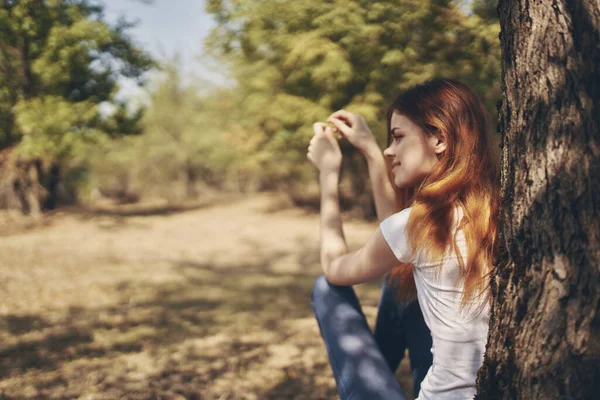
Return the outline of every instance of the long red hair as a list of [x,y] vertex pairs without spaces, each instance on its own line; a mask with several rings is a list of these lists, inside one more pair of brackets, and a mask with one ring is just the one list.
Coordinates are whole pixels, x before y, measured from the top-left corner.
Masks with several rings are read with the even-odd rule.
[[[472,300],[488,292],[489,280],[497,253],[497,242],[500,178],[499,151],[490,128],[488,115],[479,97],[466,84],[450,79],[435,79],[413,87],[400,95],[388,109],[388,143],[391,139],[390,127],[392,112],[398,112],[422,128],[427,135],[436,135],[443,138],[446,143],[446,150],[438,156],[439,161],[436,167],[417,188],[396,189],[398,209],[413,207],[407,226],[407,233],[414,255],[420,253],[429,260],[442,258],[450,245],[459,255],[459,250],[452,232],[455,205],[461,206],[465,214],[458,228],[463,230],[467,244],[467,253],[458,257],[462,279],[464,279],[461,306],[465,307]],[[398,279],[397,297],[401,302],[416,297],[411,263],[403,263],[394,268],[389,279]]]

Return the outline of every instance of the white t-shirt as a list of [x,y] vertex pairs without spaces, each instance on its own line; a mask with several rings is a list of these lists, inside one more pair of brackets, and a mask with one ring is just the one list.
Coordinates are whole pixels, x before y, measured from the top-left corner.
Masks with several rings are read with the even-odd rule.
[[[433,345],[431,350],[433,354],[433,363],[422,383],[420,392],[417,400],[445,400],[472,399],[476,393],[476,374],[482,363],[488,334],[489,318],[489,306],[486,304],[481,307],[474,306],[468,311],[461,311],[460,304],[462,289],[462,282],[458,282],[460,268],[457,256],[450,246],[444,258],[433,262],[425,260],[418,254],[411,258],[411,249],[405,230],[411,209],[410,207],[385,219],[379,226],[388,244],[400,262],[412,262],[419,303],[425,321],[431,332]],[[457,234],[457,245],[466,265],[467,245],[461,229]],[[453,231],[453,235],[462,217],[462,209],[456,208]]]

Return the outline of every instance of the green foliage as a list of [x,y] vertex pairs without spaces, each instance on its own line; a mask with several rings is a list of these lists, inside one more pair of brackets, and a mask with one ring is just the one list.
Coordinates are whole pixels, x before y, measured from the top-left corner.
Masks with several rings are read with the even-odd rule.
[[356,0],[309,1],[273,0],[213,0],[207,2],[206,9],[218,23],[207,40],[209,54],[227,64],[238,83],[237,90],[242,101],[240,105],[243,111],[238,124],[260,145],[252,158],[260,165],[265,183],[291,182],[304,178],[314,179],[304,155],[314,122],[325,119],[332,111],[343,108],[360,113],[366,118],[382,144],[385,139],[385,108],[400,91],[434,77],[451,77],[466,82],[480,94],[493,118],[497,115],[495,106],[500,97],[500,51],[498,38],[499,23],[483,16],[483,11],[469,15],[452,0],[392,0],[372,2]]
[[[152,61],[140,50],[136,48],[126,34],[127,23],[111,26],[103,20],[102,7],[89,0],[24,0],[14,1],[2,0],[0,4],[0,89],[0,147],[18,145],[21,156],[49,157],[48,161],[55,161],[52,157],[57,157],[63,162],[76,155],[77,151],[94,136],[101,135],[105,132],[115,135],[140,132],[135,123],[140,119],[140,114],[128,115],[115,99],[118,76],[125,76],[141,79],[142,73],[152,67]],[[113,103],[119,111],[110,119],[101,118],[97,105],[103,102]],[[52,113],[62,116],[60,124]]]
[[498,22],[499,18],[497,8],[498,4],[498,0],[473,0],[472,7],[473,13],[477,15],[481,18],[489,22]]
[[247,157],[257,148],[242,136],[248,133],[229,121],[240,119],[238,100],[231,96],[229,90],[224,89],[200,96],[198,83],[183,85],[179,68],[175,62],[163,67],[164,75],[154,91],[150,92],[150,104],[141,121],[142,134],[107,142],[90,153],[93,186],[109,191],[134,192],[146,197],[161,197],[170,200],[179,200],[197,195],[199,188],[206,184],[223,188],[233,184],[235,189],[243,189],[258,172]]
[[208,169],[213,165],[216,173],[222,167],[211,158],[213,149],[218,148],[215,143],[218,139],[215,127],[221,125],[218,120],[212,120],[210,111],[206,107],[202,98],[197,95],[194,85],[183,88],[179,72],[175,67],[169,66],[166,70],[167,77],[152,95],[151,107],[143,120],[144,136],[140,142],[141,150],[146,156],[146,163],[151,167],[148,172],[154,175],[156,179],[163,182],[175,178],[182,172],[194,175]]
[[110,77],[111,69],[103,69],[99,71],[90,68],[100,49],[108,45],[112,40],[110,28],[103,23],[91,20],[80,20],[69,26],[63,26],[59,25],[50,30],[44,50],[32,64],[32,70],[35,74],[40,84],[46,91],[50,91],[76,101],[80,101],[94,96],[98,101],[108,100],[115,83]]
[[[314,179],[314,170],[305,159],[306,147],[312,135],[312,125],[341,107],[365,116],[382,145],[385,140],[385,113],[387,105],[401,90],[434,77],[452,77],[466,82],[480,94],[493,118],[497,118],[495,106],[500,97],[500,73],[499,24],[494,15],[495,1],[480,0],[473,2],[471,15],[455,1],[445,0],[305,0],[207,0],[206,8],[218,23],[207,40],[208,54],[229,68],[237,86],[206,92],[198,82],[184,87],[176,65],[164,66],[165,78],[151,95],[151,108],[132,112],[130,106],[115,99],[120,75],[143,82],[143,75],[154,63],[127,37],[128,22],[110,26],[103,20],[102,7],[90,0],[0,0],[0,148],[17,144],[17,155],[63,164],[86,160],[91,164],[90,186],[100,187],[116,186],[146,193],[150,187],[171,191],[173,182],[183,183],[186,195],[193,195],[199,181],[220,187],[247,188],[290,188]],[[345,180],[351,180],[355,197],[364,194],[366,169],[351,147],[343,143],[346,167]],[[111,103],[115,112],[108,117],[100,112],[102,103]]]
[[[54,207],[67,197],[71,202],[77,195],[71,191],[77,171],[82,171],[88,145],[101,143],[111,137],[139,132],[138,122],[141,118],[141,111],[130,113],[127,106],[115,100],[119,77],[128,77],[142,81],[142,73],[153,66],[151,59],[131,43],[126,31],[130,25],[123,22],[112,27],[103,20],[102,6],[90,0],[0,0],[0,149],[16,146],[10,161],[15,168],[3,166],[4,170],[11,170],[12,174],[5,174],[3,184],[13,189],[13,197],[20,200],[22,212]],[[112,104],[117,111],[109,117],[100,113],[102,103]],[[35,165],[37,171],[34,175],[26,171]],[[18,190],[32,192],[18,194]],[[60,199],[59,188],[64,193]]]
[[86,144],[96,142],[102,138],[102,133],[97,131],[94,127],[94,122],[98,117],[97,106],[90,101],[72,103],[58,96],[45,96],[21,101],[13,108],[16,116],[16,123],[20,127],[23,137],[17,149],[18,154],[27,158],[37,158],[62,162],[69,160],[76,157],[81,158],[84,154]]

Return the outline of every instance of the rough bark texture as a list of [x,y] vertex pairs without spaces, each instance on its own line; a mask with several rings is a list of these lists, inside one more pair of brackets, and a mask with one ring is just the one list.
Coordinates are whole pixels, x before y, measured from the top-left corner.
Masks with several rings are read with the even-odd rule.
[[600,4],[599,0],[557,1],[518,1],[501,1],[498,8],[502,27],[500,37],[503,54],[503,97],[500,113],[503,152],[500,235],[501,252],[492,286],[494,299],[487,352],[478,380],[478,399],[597,399],[600,392],[600,325],[598,309],[600,294],[600,36]]

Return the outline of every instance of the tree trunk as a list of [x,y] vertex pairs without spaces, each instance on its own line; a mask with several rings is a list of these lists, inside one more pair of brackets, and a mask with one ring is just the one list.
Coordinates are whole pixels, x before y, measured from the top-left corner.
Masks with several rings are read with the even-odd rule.
[[598,312],[600,292],[600,4],[598,0],[540,1],[499,1],[503,73],[503,98],[500,110],[500,130],[502,134],[502,209],[500,217],[500,255],[492,285],[493,302],[487,351],[478,379],[478,399],[597,399],[600,392],[600,316]]
[[61,181],[61,170],[60,163],[56,162],[52,162],[49,166],[44,180],[44,186],[47,191],[47,196],[44,201],[43,210],[53,210],[57,208],[60,202],[58,189]]
[[185,172],[186,194],[186,198],[195,198],[198,196],[197,185],[196,187],[197,181],[197,174],[190,161],[188,160],[185,164]]
[[25,215],[31,215],[38,218],[41,214],[42,204],[48,193],[41,184],[40,179],[42,172],[41,162],[39,160],[17,161],[11,171],[10,167],[5,165],[1,172],[6,173],[8,181],[11,182],[14,198],[17,199],[21,212]]

